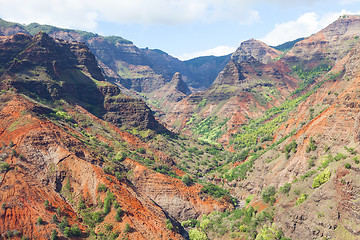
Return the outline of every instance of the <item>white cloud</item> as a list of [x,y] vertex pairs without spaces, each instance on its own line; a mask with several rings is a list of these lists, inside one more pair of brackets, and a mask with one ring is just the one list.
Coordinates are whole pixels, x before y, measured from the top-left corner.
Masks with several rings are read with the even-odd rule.
[[302,15],[296,20],[278,24],[276,24],[274,29],[270,32],[261,40],[268,44],[273,46],[281,44],[288,41],[294,40],[301,37],[307,37],[319,31],[327,26],[338,18],[342,15],[347,14],[359,14],[360,12],[356,13],[344,10],[340,12],[334,13],[328,13],[321,16],[313,12],[309,12]]
[[232,53],[237,49],[236,47],[228,46],[217,46],[217,47],[210,49],[202,51],[190,53],[186,53],[177,57],[181,60],[187,60],[198,57],[203,56],[223,56]]
[[64,27],[79,28],[91,30],[95,29],[99,21],[104,21],[122,24],[130,23],[145,24],[157,24],[168,25],[188,23],[196,21],[211,22],[219,20],[230,20],[242,24],[246,24],[259,19],[259,13],[252,8],[253,4],[251,0],[159,0],[90,0],[10,0],[0,0],[1,12],[0,17],[9,20],[24,23],[36,22],[50,24]]
[[360,2],[360,0],[342,0],[341,3],[341,4],[345,5],[349,4],[358,3]]

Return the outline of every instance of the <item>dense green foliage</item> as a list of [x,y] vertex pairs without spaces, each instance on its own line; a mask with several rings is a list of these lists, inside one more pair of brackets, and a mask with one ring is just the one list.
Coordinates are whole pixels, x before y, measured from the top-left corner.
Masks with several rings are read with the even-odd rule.
[[316,176],[313,181],[312,187],[315,188],[319,187],[320,186],[326,182],[330,179],[330,176],[331,174],[329,169],[326,170]]
[[290,192],[291,188],[291,183],[286,183],[281,187],[279,188],[279,192],[280,192],[284,194],[286,194]]
[[263,189],[262,194],[262,198],[265,203],[268,203],[273,204],[276,200],[274,196],[276,194],[276,190],[274,186],[268,186],[267,188]]
[[300,205],[301,204],[307,199],[308,195],[306,194],[301,194],[301,195],[296,201],[296,205]]
[[196,228],[194,228],[189,231],[189,236],[190,240],[208,240],[208,238],[206,234],[200,229]]
[[230,196],[229,191],[226,190],[212,183],[206,183],[201,190],[201,191],[214,197],[217,198],[227,197],[230,198]]
[[191,178],[189,174],[184,174],[186,175],[183,175],[181,179],[182,181],[185,185],[189,186],[193,183],[193,179]]
[[312,137],[311,137],[309,141],[309,144],[306,148],[306,152],[308,153],[312,151],[315,151],[317,147],[315,144],[315,142]]
[[290,238],[286,238],[283,233],[282,230],[277,229],[273,226],[269,226],[265,225],[259,232],[255,240],[290,240]]

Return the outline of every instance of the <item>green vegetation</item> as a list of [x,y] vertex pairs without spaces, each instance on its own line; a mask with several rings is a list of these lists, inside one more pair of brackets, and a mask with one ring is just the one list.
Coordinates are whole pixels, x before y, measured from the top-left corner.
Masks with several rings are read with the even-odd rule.
[[354,148],[350,147],[349,148],[345,146],[344,145],[344,149],[348,151],[350,154],[355,155],[357,154],[357,152]]
[[299,177],[301,178],[299,179],[304,180],[309,177],[313,176],[316,172],[317,171],[309,171],[305,173],[305,174]]
[[107,190],[107,188],[104,184],[100,183],[97,188],[97,191],[100,192],[106,192]]
[[169,230],[173,230],[174,228],[170,220],[171,219],[167,219],[165,223],[166,224],[166,228]]
[[49,201],[47,200],[45,200],[44,205],[45,208],[49,208]]
[[123,214],[124,216],[124,211],[120,208],[118,208],[116,212],[115,219],[116,221],[121,222],[122,220]]
[[57,240],[58,238],[58,233],[56,229],[53,229],[50,237],[50,240]]
[[183,183],[187,186],[189,186],[193,183],[193,179],[191,178],[189,174],[184,174],[186,175],[183,175],[181,179]]
[[262,194],[262,198],[265,203],[267,203],[271,204],[271,205],[275,203],[276,199],[274,196],[276,194],[276,190],[274,186],[268,186],[267,188],[263,189]]
[[113,202],[115,199],[115,198],[112,192],[108,191],[107,190],[107,194],[104,201],[104,215],[107,215],[111,210],[111,206]]
[[306,148],[306,152],[308,153],[312,151],[315,151],[317,147],[315,144],[315,142],[312,137],[310,137],[309,144]]
[[299,85],[299,88],[294,91],[291,95],[296,95],[300,93],[306,89],[308,87],[315,82],[316,79],[327,72],[331,69],[331,66],[330,66],[326,64],[322,64],[312,69],[304,69],[303,66],[293,66],[292,69],[303,81],[304,82]]
[[10,170],[10,164],[6,162],[0,162],[0,173],[2,173]]
[[252,169],[254,162],[256,158],[257,157],[253,156],[249,160],[238,165],[237,167],[233,168],[232,168],[224,174],[224,177],[229,181],[231,181],[235,179],[241,179],[241,180],[245,179],[248,171]]
[[125,233],[127,233],[131,231],[131,227],[129,223],[126,223],[123,231]]
[[225,234],[230,234],[231,238],[248,239],[255,239],[258,234],[258,232],[264,224],[272,225],[274,218],[274,213],[266,211],[257,212],[252,206],[247,207],[249,208],[236,209],[232,211],[226,211],[222,213],[218,212],[214,212],[208,215],[204,215],[200,221],[200,223],[193,221],[191,225],[190,224],[186,225],[193,228],[188,232],[195,231],[200,231],[204,233],[204,236],[210,234],[216,238],[224,238]]
[[291,183],[286,183],[281,187],[279,188],[279,192],[283,193],[284,194],[288,194],[290,192],[291,188]]
[[281,229],[280,230],[275,228],[274,226],[270,226],[264,225],[264,226],[259,232],[255,239],[256,240],[275,240],[273,239],[280,240],[292,240],[289,238],[284,237],[284,235]]
[[193,134],[200,136],[200,139],[206,140],[210,142],[211,142],[217,139],[221,136],[226,132],[226,124],[229,119],[227,119],[227,118],[220,122],[217,121],[218,117],[216,116],[212,116],[214,117],[209,117],[199,122],[195,123],[192,129]]
[[229,197],[230,195],[228,191],[212,183],[206,183],[201,190],[202,192],[210,195],[216,198]]
[[301,194],[301,195],[296,201],[296,206],[297,206],[301,204],[307,199],[308,195],[306,194]]
[[298,146],[296,142],[294,141],[296,140],[292,140],[292,142],[290,144],[286,145],[284,151],[285,149],[286,157],[288,160],[290,157],[290,153],[291,151],[295,153],[296,151],[297,146]]
[[320,186],[326,182],[330,179],[330,176],[331,174],[329,169],[326,170],[316,176],[313,181],[312,187],[315,188],[319,187]]
[[187,228],[187,227],[191,227],[193,228],[197,226],[200,226],[200,221],[195,219],[191,219],[184,221],[180,224],[184,227]]
[[39,225],[42,225],[44,222],[42,218],[40,217],[39,216],[36,223]]
[[204,233],[201,229],[195,228],[194,228],[189,231],[189,236],[190,240],[208,240],[208,238],[205,232]]

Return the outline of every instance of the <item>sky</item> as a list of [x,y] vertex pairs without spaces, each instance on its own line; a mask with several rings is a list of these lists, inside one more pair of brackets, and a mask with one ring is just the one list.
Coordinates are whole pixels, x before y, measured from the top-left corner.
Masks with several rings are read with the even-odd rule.
[[34,22],[68,28],[89,31],[106,36],[113,35],[120,36],[131,41],[137,46],[143,48],[160,49],[179,59],[184,60],[200,56],[212,55],[219,56],[231,53],[244,41],[253,38],[260,40],[271,46],[275,46],[302,37],[306,37],[319,31],[344,14],[360,14],[360,0],[303,0],[299,1],[287,0],[100,0],[0,0],[0,19],[26,24]]

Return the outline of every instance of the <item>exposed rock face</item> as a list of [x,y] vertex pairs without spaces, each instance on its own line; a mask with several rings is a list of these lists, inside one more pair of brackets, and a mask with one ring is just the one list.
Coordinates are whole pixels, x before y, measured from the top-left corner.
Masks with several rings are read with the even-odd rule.
[[[41,32],[32,38],[28,35],[20,34],[10,37],[1,37],[0,47],[4,49],[4,56],[2,62],[8,64],[8,70],[3,73],[1,82],[2,88],[8,89],[13,86],[19,91],[33,97],[39,97],[51,101],[65,99],[80,105],[87,109],[94,114],[116,124],[117,126],[130,127],[137,127],[140,129],[152,129],[158,131],[166,131],[153,117],[151,111],[143,101],[131,98],[122,94],[116,86],[104,81],[104,78],[94,56],[84,43],[74,42],[69,42],[49,37],[46,33]],[[9,48],[9,44],[14,47]]]
[[307,68],[312,68],[320,64],[327,64],[334,65],[338,59],[342,59],[359,40],[360,24],[360,16],[343,16],[319,32],[295,44],[295,46],[284,56],[284,60],[291,65],[299,65],[304,64]]
[[[360,192],[358,164],[354,164],[354,157],[359,150],[358,142],[360,102],[358,95],[360,88],[360,72],[358,67],[360,63],[360,46],[358,43],[343,59],[339,60],[328,75],[324,76],[321,80],[332,79],[327,81],[313,94],[293,111],[288,120],[277,130],[275,141],[294,130],[294,135],[280,145],[278,149],[283,149],[292,141],[296,141],[298,145],[295,153],[288,159],[282,156],[270,163],[266,162],[277,154],[275,150],[269,151],[255,163],[254,170],[245,180],[238,183],[237,194],[242,195],[241,191],[248,191],[253,194],[270,185],[278,187],[283,186],[285,182],[292,183],[292,189],[300,189],[302,194],[307,194],[306,202],[296,205],[296,200],[300,197],[295,195],[282,196],[279,200],[275,217],[276,223],[283,229],[287,236],[293,239],[315,239],[321,237],[340,239],[346,239],[357,238],[360,230],[356,227],[359,223],[359,205],[356,200],[359,196]],[[313,187],[314,176],[327,170],[331,172],[329,180],[319,187]],[[314,118],[309,120],[309,110],[317,108],[317,113]],[[328,159],[335,155],[344,156],[341,160],[337,159],[325,164]],[[316,149],[309,151],[310,138],[316,143]],[[352,148],[356,151],[351,153],[345,149]],[[313,172],[313,176],[305,177],[308,172]],[[310,159],[314,159],[314,165],[309,165]],[[350,168],[346,169],[345,164],[351,164]],[[299,178],[299,184],[292,179]],[[307,122],[302,127],[301,122]]]
[[186,95],[187,95],[191,94],[191,91],[186,84],[182,79],[182,77],[180,73],[178,72],[176,73],[175,73],[170,83],[174,88],[176,90],[177,90],[182,93]]
[[121,84],[125,86],[129,89],[144,93],[149,93],[162,87],[165,83],[170,81],[172,77],[176,72],[180,72],[184,76],[184,80],[192,89],[199,90],[203,90],[209,87],[223,67],[229,59],[229,57],[208,57],[202,58],[200,62],[197,60],[184,62],[177,59],[160,50],[142,49],[137,48],[132,42],[116,36],[105,37],[92,33],[58,28],[46,25],[41,25],[34,23],[27,25],[22,25],[1,20],[0,23],[0,35],[8,36],[18,33],[30,33],[34,35],[40,31],[46,31],[51,37],[71,41],[85,42],[94,54],[102,67],[107,79],[112,82]]
[[[104,184],[124,211],[121,222],[114,220],[116,210],[113,208],[104,218],[104,222],[94,229],[98,232],[110,221],[114,230],[122,231],[128,223],[133,230],[125,234],[132,239],[184,239],[181,235],[167,229],[165,225],[167,215],[161,208],[124,180],[120,181],[112,175],[106,175],[99,165],[105,164],[103,159],[94,164],[93,156],[99,159],[106,156],[99,154],[95,156],[91,148],[78,139],[84,137],[78,132],[74,138],[75,129],[71,134],[66,132],[69,128],[61,125],[57,126],[51,121],[43,117],[39,118],[40,114],[47,114],[51,110],[37,105],[16,94],[3,94],[1,98],[0,117],[0,138],[5,145],[1,148],[1,161],[5,161],[11,165],[11,169],[1,172],[1,190],[0,201],[2,205],[0,223],[0,233],[17,230],[19,236],[41,239],[48,239],[53,229],[57,229],[57,224],[52,221],[52,216],[56,214],[60,222],[66,216],[71,226],[79,226],[83,233],[81,237],[86,237],[84,223],[80,222],[78,203],[82,200],[86,210],[91,207],[98,209],[97,203],[99,199],[104,200],[105,194],[97,191],[98,184]],[[113,126],[113,130],[107,129],[118,140],[127,135]],[[103,127],[109,126],[100,120],[93,117],[93,124],[99,124]],[[36,222],[40,216],[45,223],[39,226]],[[73,109],[77,116],[83,116],[84,112]],[[49,200],[49,208],[44,205],[45,200]],[[16,153],[10,154],[13,148]]]
[[175,105],[174,104],[178,102],[190,94],[191,94],[191,90],[188,87],[186,83],[182,80],[182,76],[179,72],[175,73],[171,81],[165,84],[164,86],[148,95],[149,98],[156,102],[156,108],[160,110],[159,111],[163,112],[167,112],[171,108]]
[[206,196],[201,194],[201,190],[202,186],[198,184],[194,184],[187,188],[181,180],[172,178],[159,173],[155,173],[133,161],[126,161],[126,163],[133,171],[133,178],[131,179],[135,185],[142,193],[147,195],[164,209],[172,216],[181,222],[190,219],[195,219],[204,214],[208,214],[214,211],[224,211],[232,208],[230,205],[225,203],[221,205],[212,199]]
[[200,82],[195,85],[192,83],[193,89],[198,89],[202,91],[206,90],[213,83],[217,76],[224,68],[231,58],[231,53],[230,55],[224,56],[219,57],[213,56],[200,57],[186,61],[185,62],[193,76],[194,79],[198,79]]
[[265,64],[269,63],[280,56],[282,53],[279,51],[271,47],[260,41],[253,39],[249,40],[241,43],[240,47],[233,53],[231,58],[235,62],[241,62],[248,61],[248,59],[252,57],[258,61],[263,63]]
[[244,79],[245,81],[245,76],[243,75],[240,63],[236,62],[237,61],[230,60],[228,64],[225,67],[219,74],[216,79],[215,78],[214,84],[219,84],[219,85],[223,84],[232,85],[238,85],[243,82]]
[[[242,44],[232,56],[230,60],[225,67],[219,74],[210,88],[202,92],[195,93],[182,100],[171,109],[168,114],[162,117],[168,126],[173,126],[178,129],[186,131],[193,126],[186,123],[194,114],[198,114],[194,122],[199,122],[209,117],[216,118],[218,122],[227,121],[226,128],[226,135],[231,133],[240,125],[245,123],[248,118],[255,118],[262,115],[265,110],[271,107],[279,104],[284,100],[284,96],[289,96],[291,92],[295,90],[297,86],[297,79],[291,76],[291,71],[287,65],[282,61],[274,61],[274,59],[280,56],[280,52],[268,46],[261,42],[252,39]],[[264,99],[263,91],[265,95],[270,97]],[[187,133],[191,134],[191,130]],[[224,140],[226,143],[226,136]]]

